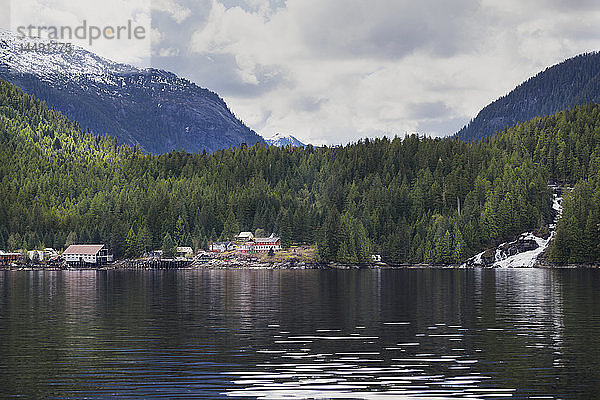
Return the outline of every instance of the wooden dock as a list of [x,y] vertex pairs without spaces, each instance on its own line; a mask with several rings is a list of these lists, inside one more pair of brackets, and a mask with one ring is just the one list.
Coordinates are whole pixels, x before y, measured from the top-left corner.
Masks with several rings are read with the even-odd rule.
[[186,268],[191,266],[193,260],[167,259],[144,259],[142,260],[125,260],[121,262],[116,265],[117,268],[132,269],[171,269]]

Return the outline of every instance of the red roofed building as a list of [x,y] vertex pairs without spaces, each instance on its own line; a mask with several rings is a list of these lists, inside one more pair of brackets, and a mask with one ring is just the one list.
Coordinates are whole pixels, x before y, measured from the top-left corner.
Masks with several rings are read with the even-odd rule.
[[273,234],[267,238],[254,238],[247,241],[242,245],[240,250],[247,253],[262,252],[268,252],[271,250],[276,251],[281,250],[281,239]]
[[13,252],[5,252],[1,250],[0,251],[0,263],[6,263],[15,261],[19,260],[22,256],[21,253]]
[[62,254],[67,263],[73,265],[102,265],[113,261],[113,255],[108,254],[108,250],[103,244],[92,244],[90,245],[70,245]]

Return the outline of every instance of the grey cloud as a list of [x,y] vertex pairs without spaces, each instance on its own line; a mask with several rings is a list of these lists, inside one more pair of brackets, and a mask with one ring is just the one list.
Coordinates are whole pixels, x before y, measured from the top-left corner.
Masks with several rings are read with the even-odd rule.
[[2,10],[2,13],[0,13],[0,28],[10,29],[11,25],[10,23],[11,9],[11,0],[0,0],[0,6]]
[[305,96],[298,99],[295,103],[295,107],[301,111],[308,112],[314,112],[319,111],[324,104],[328,102],[328,99],[322,98],[318,98],[309,96]]
[[[587,10],[589,11],[596,10],[596,11],[600,9],[600,3],[596,0],[550,0],[550,5],[557,9],[570,11],[575,10]],[[546,4],[542,3],[541,6],[548,5]]]
[[470,121],[470,117],[464,116],[449,116],[444,118],[428,119],[422,120],[418,122],[418,133],[433,136],[447,136],[455,133],[466,124]]
[[[237,6],[240,7],[246,11],[257,11],[256,3],[252,1],[245,0],[239,1],[241,0],[221,0],[221,3],[228,8]],[[272,12],[280,8],[284,8],[286,4],[286,0],[270,0],[268,9]]]
[[[189,42],[193,34],[206,23],[211,9],[211,0],[182,0],[177,2],[181,6],[191,10],[191,16],[181,23],[177,23],[168,13],[156,10],[152,11],[152,27],[160,32],[162,37],[160,43],[153,43],[153,52],[152,65],[157,68],[165,69],[186,77],[224,96],[250,97],[262,95],[282,85],[292,86],[292,78],[284,67],[277,65],[257,65],[253,73],[258,82],[255,84],[244,82],[238,74],[238,65],[233,54],[216,54],[204,55],[189,51]],[[161,49],[169,49],[170,56],[160,56]],[[271,1],[272,7],[282,6],[282,1]],[[248,3],[229,1],[230,6]]]
[[168,48],[175,48],[179,49],[179,54],[185,53],[191,36],[200,24],[204,23],[210,10],[210,4],[208,0],[203,1],[196,1],[180,2],[181,5],[191,11],[191,15],[181,23],[176,22],[169,13],[152,8],[151,20],[152,28],[158,30],[162,36],[162,41],[159,43],[153,43],[154,50],[159,47]]
[[444,136],[453,134],[457,131],[469,121],[469,117],[465,116],[456,115],[456,113],[442,101],[436,101],[432,102],[409,103],[407,106],[408,114],[409,118],[418,122],[418,133],[423,134],[437,136]]
[[407,105],[407,108],[409,113],[409,117],[413,119],[434,118],[438,118],[447,116],[450,111],[446,104],[440,101],[430,102],[411,103]]
[[210,56],[186,53],[178,56],[153,57],[153,66],[171,71],[187,78],[224,96],[234,96],[244,98],[261,96],[278,87],[285,85],[289,86],[293,84],[291,79],[284,68],[279,66],[257,66],[255,73],[258,80],[258,84],[245,83],[237,73],[237,65],[234,55],[214,55]]
[[256,83],[247,83],[242,80],[236,72],[238,66],[233,59],[231,64],[228,66],[234,74],[231,80],[224,82],[223,89],[225,95],[243,97],[251,97],[264,95],[277,88],[283,86],[292,87],[294,84],[293,80],[284,67],[277,65],[258,65],[255,67],[254,74],[258,82]]
[[[479,0],[369,0],[271,0],[268,4],[272,12],[280,10],[291,31],[283,33],[270,28],[255,34],[271,46],[255,46],[264,53],[252,58],[252,45],[245,53],[234,46],[230,54],[192,53],[188,47],[193,33],[204,28],[211,9],[211,0],[174,0],[193,13],[179,25],[167,12],[153,12],[152,26],[163,33],[160,48],[174,49],[177,56],[153,57],[154,66],[172,71],[216,92],[230,100],[234,109],[238,100],[240,109],[253,119],[251,128],[306,133],[313,142],[344,143],[366,136],[402,134],[406,130],[439,136],[453,134],[471,118],[463,114],[473,112],[490,100],[512,88],[506,79],[519,83],[525,70],[534,73],[561,57],[571,56],[586,49],[590,40],[599,40],[598,17],[585,12],[600,10],[598,0],[536,0],[522,5],[515,0],[504,7],[483,6]],[[397,88],[397,95],[390,91],[380,96],[376,91],[358,106],[352,88],[362,84]],[[217,0],[227,7],[238,6],[248,12],[264,11],[260,2],[252,0]],[[376,119],[378,109],[397,101],[397,110],[407,110],[407,115],[400,117],[400,112],[391,114],[390,120]],[[245,82],[240,75],[236,56],[249,56],[250,62],[242,64],[255,83]],[[293,50],[289,60],[275,56],[285,44]],[[353,81],[350,77],[355,67],[364,69],[365,76]],[[390,73],[367,77],[368,71],[388,69]],[[318,86],[310,83],[311,73],[323,78]],[[547,51],[531,54],[539,41],[540,48],[550,44]],[[315,66],[307,75],[305,65],[313,62]],[[397,132],[382,131],[382,127],[397,127]],[[269,38],[279,35],[290,43]],[[254,61],[269,64],[249,67]],[[531,9],[539,8],[543,12],[532,14]],[[225,29],[219,34],[226,35],[230,32]],[[272,24],[279,29],[286,25]]]
[[[568,37],[572,39],[581,40],[596,40],[600,39],[600,30],[597,24],[591,24],[583,22],[577,24],[573,24],[571,20],[567,22],[564,22],[554,28],[556,34],[559,34],[564,37]],[[592,50],[598,50],[596,49],[589,49]]]
[[476,18],[479,7],[478,1],[462,0],[449,2],[428,0],[419,2],[374,0],[369,2],[358,0],[329,2],[336,5],[306,11],[302,23],[306,28],[306,39],[309,46],[320,51],[323,56],[393,58],[401,58],[417,50],[422,50],[445,57],[471,49],[476,44],[479,37],[479,26]]

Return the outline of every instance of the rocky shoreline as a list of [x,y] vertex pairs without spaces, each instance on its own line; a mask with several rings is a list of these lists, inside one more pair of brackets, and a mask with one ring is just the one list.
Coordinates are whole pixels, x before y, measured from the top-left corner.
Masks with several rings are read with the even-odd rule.
[[[468,266],[456,264],[445,265],[441,264],[388,264],[384,263],[368,264],[353,264],[302,262],[259,262],[220,260],[215,259],[208,262],[190,262],[186,265],[157,267],[137,260],[123,260],[106,265],[88,268],[79,267],[35,265],[0,266],[0,270],[13,271],[56,271],[103,270],[193,270],[340,270],[363,269],[495,269],[499,267],[491,266],[472,265]],[[539,260],[533,268],[550,269],[600,268],[600,265],[592,264],[558,264],[550,263],[544,260]],[[530,268],[508,268],[512,269],[532,269]]]
[[299,270],[318,269],[322,270],[331,269],[370,269],[408,267],[410,265],[398,266],[392,266],[385,264],[349,264],[306,262],[258,262],[213,260],[209,262],[190,262],[184,265],[167,265],[158,266],[154,263],[148,263],[136,260],[123,260],[106,265],[86,268],[86,267],[55,266],[35,265],[0,266],[0,270],[40,270],[49,271],[72,270],[150,270],[173,269],[201,270],[234,269],[253,269],[276,270],[280,269]]

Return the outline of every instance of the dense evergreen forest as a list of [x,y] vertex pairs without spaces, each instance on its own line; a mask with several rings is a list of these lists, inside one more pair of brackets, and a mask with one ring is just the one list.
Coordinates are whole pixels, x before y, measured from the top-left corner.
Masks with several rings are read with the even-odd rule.
[[73,242],[106,242],[117,256],[140,254],[165,242],[202,247],[210,240],[229,238],[239,231],[260,228],[280,234],[285,246],[293,242],[316,243],[321,261],[365,262],[371,253],[381,253],[386,261],[451,263],[464,260],[489,245],[511,239],[525,230],[545,231],[552,218],[552,194],[546,183],[553,180],[576,185],[572,195],[565,200],[565,211],[550,255],[554,261],[598,261],[598,210],[600,206],[600,106],[587,106],[518,125],[483,142],[466,143],[457,139],[405,138],[367,140],[337,148],[282,148],[257,145],[201,154],[171,153],[158,156],[145,155],[135,148],[118,145],[115,139],[82,132],[77,124],[6,82],[0,80],[0,248],[16,249],[49,246],[60,249]]

